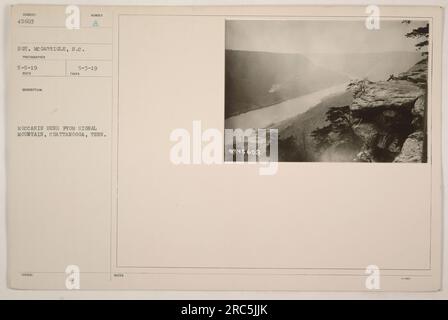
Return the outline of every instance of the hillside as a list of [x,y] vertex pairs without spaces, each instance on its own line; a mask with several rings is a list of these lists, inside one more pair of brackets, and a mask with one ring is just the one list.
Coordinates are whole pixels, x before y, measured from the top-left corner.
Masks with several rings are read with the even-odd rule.
[[311,134],[314,130],[326,124],[326,113],[330,107],[338,107],[350,104],[353,100],[351,92],[345,92],[329,96],[320,103],[315,106],[304,113],[275,125],[271,127],[279,129],[279,161],[291,162],[292,161],[308,161],[306,162],[318,161],[319,156],[316,152],[316,143]]
[[317,66],[304,56],[300,54],[292,54],[226,50],[225,65],[225,119],[233,116],[253,110],[269,106],[335,85],[350,80],[346,75]]

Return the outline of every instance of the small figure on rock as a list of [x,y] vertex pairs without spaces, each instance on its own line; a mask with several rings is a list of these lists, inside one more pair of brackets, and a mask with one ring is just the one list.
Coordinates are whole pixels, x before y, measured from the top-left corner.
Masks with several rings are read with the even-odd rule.
[[395,74],[391,74],[387,80],[388,81],[398,79],[393,75]]

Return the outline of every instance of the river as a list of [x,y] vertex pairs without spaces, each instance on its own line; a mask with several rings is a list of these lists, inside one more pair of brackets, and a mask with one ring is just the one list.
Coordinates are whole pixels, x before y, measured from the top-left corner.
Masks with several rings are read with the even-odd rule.
[[267,128],[272,125],[288,119],[302,113],[315,106],[322,101],[322,99],[329,95],[339,93],[345,91],[348,83],[344,83],[308,94],[292,99],[284,101],[274,105],[254,110],[235,116],[229,118],[225,120],[225,128],[232,129],[263,128]]

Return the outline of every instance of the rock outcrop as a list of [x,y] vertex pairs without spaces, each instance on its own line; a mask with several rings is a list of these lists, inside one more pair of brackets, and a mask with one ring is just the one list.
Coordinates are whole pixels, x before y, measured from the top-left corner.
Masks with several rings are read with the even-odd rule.
[[426,129],[425,124],[427,65],[426,60],[422,60],[406,72],[393,77],[386,81],[373,82],[366,80],[359,81],[351,84],[350,88],[355,98],[349,107],[352,119],[354,134],[362,140],[362,147],[354,160],[364,162],[425,162],[425,149]]
[[394,77],[395,79],[408,81],[412,83],[414,83],[422,87],[426,87],[427,83],[427,70],[428,66],[427,63],[427,59],[423,59],[407,71],[400,74],[396,77]]
[[424,133],[420,130],[409,135],[402,146],[400,154],[394,159],[394,162],[422,162],[422,154],[423,149]]
[[350,107],[352,111],[360,110],[380,108],[392,110],[399,108],[406,108],[411,104],[413,105],[418,98],[424,94],[424,90],[415,84],[401,80],[388,81],[370,82],[366,84],[361,95],[355,99]]

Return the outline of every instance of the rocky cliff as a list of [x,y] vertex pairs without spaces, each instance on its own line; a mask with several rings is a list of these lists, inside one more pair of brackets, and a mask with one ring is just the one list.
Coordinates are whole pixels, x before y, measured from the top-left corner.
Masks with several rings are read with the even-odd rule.
[[391,75],[387,81],[372,82],[367,80],[354,82],[348,87],[355,99],[349,106],[351,120],[350,121],[353,132],[361,141],[361,150],[357,154],[354,161],[367,162],[426,162],[426,111],[427,59],[421,61],[407,71],[396,76]]

